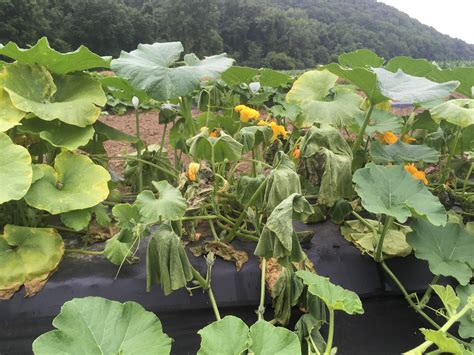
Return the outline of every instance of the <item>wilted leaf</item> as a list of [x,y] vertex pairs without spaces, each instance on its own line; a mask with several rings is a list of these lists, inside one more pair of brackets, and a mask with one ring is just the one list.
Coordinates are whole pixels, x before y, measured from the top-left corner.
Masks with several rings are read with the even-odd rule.
[[244,127],[236,134],[235,139],[243,145],[243,153],[249,152],[255,147],[263,143],[267,144],[271,142],[273,135],[273,131],[270,127],[266,126],[247,126],[249,127]]
[[240,271],[243,266],[248,260],[248,255],[246,251],[236,250],[230,243],[219,241],[206,241],[198,247],[190,248],[194,256],[200,256],[207,253],[211,252],[216,255],[227,261],[231,261],[235,262],[237,272]]
[[296,305],[304,289],[303,284],[299,278],[297,278],[291,268],[282,267],[280,275],[275,283],[271,288],[272,304],[274,311],[274,317],[280,324],[285,325],[289,323],[292,311],[292,307]]
[[91,355],[114,354],[141,355],[170,354],[172,340],[163,331],[160,320],[151,312],[146,311],[142,306],[134,302],[121,303],[98,297],[87,297],[85,298],[76,298],[65,303],[61,308],[61,312],[53,321],[53,325],[56,329],[44,334],[35,340],[33,344],[33,352],[37,355],[62,354],[86,354]]
[[233,138],[222,131],[218,138],[209,137],[209,133],[207,129],[202,129],[198,135],[187,140],[187,144],[190,146],[189,151],[190,155],[197,160],[201,159],[211,161],[213,157],[215,162],[221,162],[227,159],[232,161],[239,160],[242,154],[242,150],[243,146]]
[[51,274],[56,270],[62,258],[64,251],[64,246],[62,238],[54,229],[48,228],[32,228],[9,225],[4,226],[4,234],[0,238],[0,299],[9,299],[24,284],[27,297],[32,296],[41,290]]
[[185,286],[192,278],[191,266],[183,246],[179,237],[174,232],[172,228],[169,224],[161,224],[149,240],[147,251],[147,290],[150,290],[152,284],[160,283],[164,294],[168,295],[172,292]]

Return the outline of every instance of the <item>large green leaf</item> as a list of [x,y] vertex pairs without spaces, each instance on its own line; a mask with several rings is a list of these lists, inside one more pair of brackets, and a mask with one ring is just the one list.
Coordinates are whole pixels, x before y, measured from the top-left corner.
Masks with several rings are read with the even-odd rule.
[[233,66],[228,69],[222,73],[221,79],[227,84],[232,86],[244,83],[248,84],[254,81],[255,77],[259,74],[259,70],[255,68],[237,66]]
[[413,231],[407,235],[407,242],[414,248],[416,258],[428,261],[431,272],[436,275],[451,276],[457,279],[461,285],[465,285],[469,282],[473,275],[472,268],[474,268],[474,238],[457,223],[448,223],[443,227],[439,226],[435,226],[423,220],[417,219],[412,222],[411,227]]
[[[426,341],[430,341],[438,348],[436,352],[432,353],[446,354],[461,355],[468,355],[473,353],[467,352],[462,345],[458,343],[455,339],[451,338],[444,332],[440,330],[437,330],[421,328],[420,331],[424,336]],[[417,355],[419,354],[409,352],[405,355]]]
[[331,125],[340,127],[350,122],[356,114],[360,111],[359,107],[362,101],[362,98],[350,90],[335,85],[337,80],[337,76],[325,70],[315,70],[306,72],[297,79],[285,98],[288,103],[299,104],[302,110],[302,122],[295,122],[299,126],[308,127],[316,122],[325,125]]
[[364,168],[357,170],[353,176],[353,180],[355,184],[355,189],[362,200],[362,204],[367,211],[378,214],[385,214],[396,218],[399,222],[404,223],[409,217],[418,215],[424,217],[433,224],[438,226],[446,223],[447,218],[446,211],[439,201],[437,197],[433,196],[421,181],[417,180],[404,170],[403,166],[381,166],[370,163]]
[[140,212],[136,204],[132,205],[128,204],[117,204],[112,209],[112,213],[114,217],[117,221],[118,226],[123,229],[127,229],[132,230],[141,220]]
[[287,84],[292,80],[291,76],[288,75],[284,73],[267,68],[264,68],[260,70],[260,82],[262,86],[266,86],[275,88],[286,85]]
[[111,57],[101,57],[90,51],[86,46],[80,46],[75,52],[62,53],[58,52],[50,47],[46,37],[42,37],[34,46],[24,49],[19,48],[15,42],[9,42],[4,46],[0,44],[0,54],[13,59],[19,62],[32,65],[37,64],[44,65],[50,71],[57,74],[66,74],[72,72],[96,68],[110,68]]
[[430,110],[431,116],[434,121],[439,123],[442,119],[447,121],[463,128],[474,124],[474,99],[454,99],[456,100],[451,100],[437,106],[436,106]]
[[99,203],[106,199],[109,193],[108,184],[110,177],[109,173],[103,167],[96,165],[86,156],[64,151],[55,158],[54,167],[42,164],[37,166],[43,171],[43,177],[32,184],[30,189],[25,197],[25,201],[31,206],[41,210],[45,210],[52,214],[57,214],[96,206]]
[[[459,330],[458,331],[460,336],[466,339],[473,338],[474,336],[474,310],[466,313],[460,320]],[[460,300],[460,308],[462,308],[468,303],[468,298],[474,295],[474,284],[470,284],[465,286],[456,286],[456,293]]]
[[158,198],[155,198],[153,192],[146,190],[142,192],[137,196],[136,203],[143,220],[149,223],[155,223],[164,220],[170,220],[170,221],[179,219],[184,216],[186,209],[186,201],[182,196],[180,191],[172,186],[166,180],[157,182],[153,182],[154,187],[158,190]]
[[249,341],[249,329],[245,323],[240,319],[234,316],[226,316],[220,320],[212,323],[197,332],[201,337],[201,345],[197,355],[213,355],[218,354],[235,355],[239,355],[248,349]]
[[442,83],[455,80],[460,82],[460,84],[456,89],[456,91],[468,97],[473,97],[472,87],[474,86],[474,68],[470,67],[464,67],[441,69],[435,64],[423,59],[416,59],[409,57],[399,56],[401,57],[395,57],[390,60],[385,68],[393,72],[395,72],[400,69],[407,74],[415,76],[424,77],[439,83]]
[[383,95],[393,100],[412,103],[415,104],[428,104],[445,98],[459,86],[459,81],[451,81],[439,84],[425,78],[417,77],[406,74],[401,70],[394,73],[382,68],[375,68],[372,70],[376,73],[380,88]]
[[103,136],[107,139],[110,140],[126,142],[133,143],[137,143],[138,137],[130,135],[112,127],[98,120],[95,122],[94,127],[96,133]]
[[0,87],[0,132],[4,132],[15,126],[19,125],[21,120],[25,116],[25,112],[21,111],[14,107],[7,92]]
[[341,65],[352,68],[363,67],[379,67],[383,65],[384,59],[380,57],[372,51],[368,49],[361,49],[347,53],[340,54],[338,57],[338,60]]
[[233,60],[229,58],[224,54],[207,57],[201,61],[195,55],[187,55],[184,57],[185,65],[176,67],[175,65],[184,49],[181,42],[169,42],[167,43],[139,44],[137,49],[129,53],[122,51],[120,57],[112,61],[111,67],[117,75],[129,80],[132,85],[140,89],[145,91],[148,95],[157,100],[167,100],[189,95],[199,84],[203,80],[216,79],[223,72],[232,66]]
[[255,255],[263,257],[274,257],[280,259],[283,263],[287,258],[291,261],[298,262],[303,260],[304,256],[293,226],[293,220],[303,220],[310,216],[314,212],[311,206],[303,196],[293,193],[276,206],[268,218],[262,232],[255,250]]
[[250,327],[250,343],[249,352],[258,355],[284,355],[288,354],[295,355],[301,354],[300,343],[297,334],[283,327],[277,327],[263,320],[259,320]]
[[297,174],[295,164],[291,161],[289,157],[282,152],[278,152],[274,160],[274,164],[275,168],[270,172],[266,186],[264,196],[264,200],[266,205],[266,209],[270,214],[276,207],[279,204],[289,196],[294,193],[301,194],[301,187],[299,175]]
[[174,291],[183,287],[193,278],[191,270],[191,265],[185,251],[180,239],[174,232],[170,224],[166,223],[159,226],[155,233],[151,237],[148,244],[146,261],[147,269],[147,290],[150,290],[152,284],[160,283],[164,294],[168,295]]
[[341,66],[335,63],[332,63],[325,66],[325,68],[334,74],[342,78],[347,80],[355,85],[363,91],[373,105],[386,101],[388,98],[382,94],[379,87],[376,74],[372,71],[366,68],[358,67],[353,69]]
[[415,145],[403,143],[400,139],[393,144],[383,145],[377,141],[372,142],[370,149],[370,153],[373,160],[377,163],[389,163],[396,162],[394,163],[415,162],[422,161],[428,163],[437,163],[441,154],[436,150],[425,145]]
[[74,150],[82,146],[85,146],[94,137],[94,130],[92,125],[84,127],[80,127],[64,123],[58,120],[50,121],[45,121],[38,118],[31,118],[22,120],[22,125],[17,128],[20,131],[39,135],[39,137],[54,146],[70,150]]
[[54,229],[46,228],[32,228],[7,225],[4,228],[4,234],[0,238],[0,299],[9,299],[24,284],[27,296],[31,296],[39,292],[47,281],[49,277],[57,268],[62,258],[64,251],[64,245],[61,237]]
[[421,77],[425,77],[434,70],[438,67],[435,64],[431,63],[424,59],[415,59],[410,57],[404,56],[393,57],[384,68],[392,72],[396,72],[400,69],[405,73],[409,75]]
[[308,292],[318,297],[323,300],[327,307],[333,310],[340,310],[350,314],[363,314],[364,312],[361,301],[357,294],[351,291],[345,289],[337,285],[332,284],[328,278],[321,276],[309,271],[301,270],[296,272],[296,275],[301,278],[306,285],[308,285]]
[[0,204],[13,200],[19,200],[26,194],[32,182],[33,174],[31,163],[31,157],[27,149],[19,145],[15,145],[9,137],[4,133],[0,133],[0,189]]
[[87,297],[85,298],[76,298],[67,302],[62,306],[60,314],[53,321],[53,325],[56,329],[44,334],[35,340],[33,344],[33,351],[35,355],[64,354],[82,354],[95,355],[112,354],[135,355],[170,354],[172,340],[163,331],[160,320],[151,312],[146,311],[142,306],[134,302],[121,303],[98,297]]
[[[346,221],[344,225],[341,228],[341,233],[345,238],[347,240],[353,243],[363,253],[367,253],[372,256],[375,251],[375,247],[380,237],[380,232],[378,231],[379,223],[377,220],[365,219],[377,232],[375,236],[373,232],[374,230],[368,227],[357,220]],[[406,235],[411,229],[407,227],[390,226],[392,227],[386,233],[382,249],[382,251],[387,257],[404,256],[411,254],[412,250],[411,246],[406,241]]]
[[187,140],[187,143],[190,147],[189,151],[191,156],[197,160],[201,159],[211,161],[212,157],[215,162],[221,162],[225,160],[239,160],[242,154],[243,145],[227,134],[221,131],[219,137],[215,138],[209,136],[209,132],[207,128],[203,128],[199,134]]
[[100,106],[104,106],[106,102],[106,97],[99,82],[86,75],[80,74],[72,75],[53,76],[42,66],[36,65],[32,66],[19,63],[6,65],[3,83],[5,91],[7,91],[14,106],[21,111],[30,112],[44,120],[51,121],[56,119],[75,126],[85,127],[95,122],[98,118],[101,112]]
[[76,231],[81,231],[87,228],[91,220],[92,216],[90,209],[84,209],[82,210],[77,210],[66,212],[61,214],[60,218],[62,223],[67,227],[72,229]]
[[100,79],[101,84],[105,87],[106,91],[112,95],[115,98],[123,102],[131,105],[133,97],[138,97],[140,105],[141,104],[150,102],[150,98],[143,90],[139,90],[131,85],[128,81],[123,78],[118,77],[114,76],[107,76]]
[[319,186],[318,202],[324,205],[332,206],[339,198],[349,198],[352,194],[352,173],[351,169],[352,159],[352,152],[350,147],[338,130],[332,127],[326,127],[320,128],[313,126],[306,134],[301,144],[301,155],[299,171],[312,183]]

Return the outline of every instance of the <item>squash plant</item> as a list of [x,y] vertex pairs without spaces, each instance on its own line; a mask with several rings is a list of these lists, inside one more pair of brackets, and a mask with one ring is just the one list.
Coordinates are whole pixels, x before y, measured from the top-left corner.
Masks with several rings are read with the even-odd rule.
[[[23,284],[30,295],[36,293],[56,268],[65,250],[59,232],[87,233],[91,221],[106,226],[113,224],[116,231],[101,250],[77,249],[65,251],[103,255],[119,268],[139,262],[135,252],[146,242],[147,290],[159,283],[165,295],[185,287],[190,293],[199,288],[208,294],[216,320],[199,332],[202,338],[200,353],[242,353],[334,354],[335,311],[356,315],[364,313],[360,297],[317,274],[301,245],[308,234],[295,230],[294,221],[316,222],[328,219],[341,225],[341,235],[374,260],[399,289],[411,307],[433,327],[422,331],[427,341],[410,353],[422,353],[434,345],[469,354],[472,334],[472,274],[474,266],[472,157],[473,143],[473,68],[442,70],[432,63],[399,56],[387,62],[368,49],[342,54],[336,62],[308,71],[295,80],[288,75],[267,69],[232,67],[233,60],[223,54],[200,59],[191,53],[182,57],[183,46],[178,42],[143,45],[111,62],[115,77],[101,78],[84,71],[109,66],[110,58],[101,58],[83,48],[69,54],[55,52],[44,39],[26,51],[10,44],[0,48],[0,54],[13,59],[0,72],[0,145],[4,154],[0,157],[1,213],[3,232],[0,243],[0,296],[8,298]],[[86,352],[170,352],[170,342],[157,319],[133,303],[123,305],[100,299],[85,299],[68,302],[54,322],[57,329],[39,338],[33,346],[35,353],[49,353],[71,348]],[[260,302],[256,307],[256,322],[250,328],[235,316],[222,317],[213,290],[214,258],[239,259],[232,243],[236,238],[254,244],[261,270]],[[411,255],[428,263],[433,279],[424,295],[411,294],[386,263],[387,258]],[[136,136],[127,135],[97,121],[107,99],[103,89],[116,98],[131,104],[135,111]],[[131,200],[103,203],[110,191],[110,176],[105,168],[110,159],[126,160],[126,180],[135,192]],[[157,124],[163,124],[163,137],[150,148],[141,141],[140,105],[153,100],[161,105]],[[208,232],[200,243],[207,267],[204,274],[193,268],[183,241],[198,241],[205,227]],[[102,143],[110,138],[135,144],[135,155],[108,157]],[[107,343],[97,344],[95,333],[108,329],[108,319],[133,332],[107,334]],[[391,104],[401,101],[412,106],[410,113],[396,116]],[[303,311],[294,332],[281,326],[289,324],[296,307]],[[70,323],[78,309],[86,308],[89,316],[79,324]],[[429,301],[434,291],[442,300],[443,308],[435,311]],[[164,146],[166,134],[174,150],[174,167]],[[268,291],[272,297],[273,320],[265,308],[265,296]],[[269,282],[269,264],[277,273],[276,282]],[[444,286],[443,277],[452,277],[457,286]],[[450,327],[458,321],[460,325],[458,335]],[[452,99],[455,91],[466,97]],[[87,339],[76,338],[75,334],[87,334]],[[95,308],[103,317],[93,317]],[[36,257],[43,250],[47,258]],[[438,324],[440,315],[447,321]]]

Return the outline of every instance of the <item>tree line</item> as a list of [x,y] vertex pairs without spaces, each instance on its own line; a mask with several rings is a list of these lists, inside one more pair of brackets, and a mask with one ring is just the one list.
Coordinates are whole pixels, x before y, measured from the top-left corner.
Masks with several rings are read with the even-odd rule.
[[441,34],[434,29],[420,23],[394,8],[373,0],[0,0],[0,43],[14,41],[23,46],[35,43],[40,36],[47,36],[52,46],[59,50],[72,50],[83,44],[99,54],[118,56],[121,50],[132,50],[140,43],[180,40],[188,52],[193,52],[201,56],[219,53],[224,51],[237,60],[237,64],[257,67],[268,66],[277,69],[305,69],[334,60],[339,53],[368,47],[387,59],[399,55],[426,58],[430,60],[474,60],[474,46]]

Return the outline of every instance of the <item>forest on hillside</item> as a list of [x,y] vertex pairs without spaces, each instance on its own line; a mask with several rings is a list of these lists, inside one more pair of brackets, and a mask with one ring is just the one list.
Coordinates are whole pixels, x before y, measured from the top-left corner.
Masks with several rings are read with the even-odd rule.
[[131,50],[139,43],[179,40],[184,44],[187,52],[194,52],[200,56],[214,54],[225,51],[241,65],[260,67],[267,66],[277,69],[293,69],[308,68],[331,61],[340,53],[368,47],[387,59],[400,54],[440,61],[447,60],[474,60],[474,46],[442,34],[390,6],[371,0],[0,0],[0,43],[14,41],[23,46],[34,43],[40,36],[47,36],[53,46],[59,50],[71,50],[83,43],[97,53],[117,56],[121,50]]

